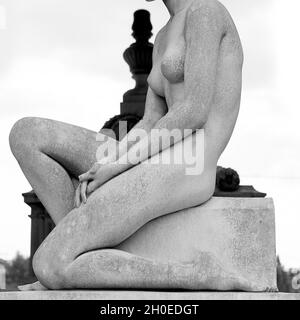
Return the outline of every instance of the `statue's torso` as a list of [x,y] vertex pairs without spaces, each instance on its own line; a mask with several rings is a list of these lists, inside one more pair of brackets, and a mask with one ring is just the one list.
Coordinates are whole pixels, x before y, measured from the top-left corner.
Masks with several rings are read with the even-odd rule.
[[[224,18],[226,22],[226,34],[221,41],[213,102],[209,116],[204,128],[206,143],[205,156],[208,161],[212,163],[216,162],[225,148],[230,138],[235,125],[239,110],[240,102],[242,78],[243,51],[238,33],[232,20],[228,13],[224,8]],[[173,104],[184,100],[184,88],[185,84],[184,79],[184,69],[186,50],[186,11],[182,11],[174,17],[168,23],[158,34],[155,42],[154,49],[153,68],[148,79],[149,85],[156,94],[165,98],[167,107],[171,109]]]

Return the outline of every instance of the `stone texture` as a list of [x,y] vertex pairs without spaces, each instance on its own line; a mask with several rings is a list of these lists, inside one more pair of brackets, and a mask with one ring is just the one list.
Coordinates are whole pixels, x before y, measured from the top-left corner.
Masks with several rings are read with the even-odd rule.
[[229,300],[300,300],[300,294],[274,293],[253,293],[231,292],[187,292],[143,291],[45,291],[43,292],[8,292],[0,293],[0,300],[153,300]]
[[211,253],[227,270],[249,281],[254,285],[258,285],[267,291],[277,290],[276,278],[275,220],[273,200],[269,198],[213,198],[202,206],[189,209],[170,215],[165,216],[150,222],[117,248],[157,261],[166,262],[173,261],[184,263],[188,263],[202,252]]
[[[111,246],[127,236],[116,238],[125,224],[118,225],[119,229],[113,229],[117,224],[114,218],[123,219],[131,227],[148,220],[152,213],[160,214],[173,211],[194,204],[192,190],[197,190],[197,204],[208,199],[214,184],[213,167],[230,138],[238,115],[243,55],[240,40],[235,27],[227,11],[216,3],[210,4],[211,19],[207,19],[206,6],[202,7],[206,1],[188,1],[175,19],[179,2],[167,4],[169,10],[174,16],[157,38],[152,70],[149,77],[149,107],[155,106],[156,112],[152,114],[149,123],[159,114],[163,115],[169,109],[174,110],[157,126],[161,128],[183,128],[187,125],[209,128],[204,151],[206,165],[201,177],[182,178],[182,167],[169,166],[157,176],[160,167],[147,173],[138,166],[123,175],[119,175],[102,187],[112,191],[105,197],[91,197],[86,210],[80,208],[69,213],[62,224],[58,224],[56,230],[39,252],[35,270],[40,280],[49,285],[63,282],[60,270],[68,270],[68,261],[81,253],[92,250],[104,243]],[[139,233],[124,244],[124,248],[156,260],[166,261],[178,260],[187,266],[173,268],[157,266],[152,261],[144,263],[153,276],[145,280],[147,273],[136,262],[137,258],[130,259],[125,267],[121,256],[111,258],[110,262],[117,263],[126,271],[121,281],[129,279],[139,285],[153,285],[155,275],[159,278],[161,269],[165,271],[155,285],[171,285],[182,288],[193,287],[198,284],[197,289],[217,288],[229,290],[228,281],[233,288],[247,287],[243,281],[246,276],[253,284],[252,288],[274,288],[269,272],[271,264],[258,254],[270,248],[266,243],[262,230],[245,220],[240,221],[236,215],[235,206],[208,210],[204,216],[195,210],[193,219],[193,210],[179,213],[172,218],[161,226],[143,228],[144,236]],[[89,155],[94,155],[95,140],[92,133],[82,128],[74,127],[44,119],[31,119],[18,122],[11,131],[10,144],[14,154],[32,186],[51,210],[53,219],[57,223],[73,204],[73,187],[60,164],[61,160],[75,168],[91,167]],[[103,285],[102,277],[112,271],[109,262],[102,270],[98,265],[105,259],[90,260],[92,265],[83,263],[77,271],[81,275],[93,270],[92,281],[84,283],[87,279],[83,277],[81,287]],[[120,215],[111,214],[101,225],[88,220],[88,234],[78,221],[90,210],[99,210],[101,205]],[[51,148],[54,159],[45,163],[40,154],[40,145]],[[239,279],[223,271],[212,257],[216,257],[229,270],[240,275]],[[128,55],[136,67],[139,61],[132,52]],[[138,71],[138,82],[146,79],[143,71]],[[68,222],[77,228],[61,230]],[[254,233],[244,235],[249,223]],[[49,133],[54,132],[59,139],[48,139]],[[199,119],[199,101],[202,101],[203,111]],[[30,157],[24,156],[24,144],[29,151]],[[77,287],[79,277],[73,277]],[[75,141],[76,146],[71,145],[70,140]],[[181,271],[187,268],[187,276]],[[138,270],[141,277],[136,281]],[[59,254],[61,258],[52,263]],[[127,184],[121,183],[124,176]],[[134,187],[133,197],[129,192]],[[249,215],[257,210],[252,208]],[[139,207],[146,210],[134,210]],[[27,143],[34,140],[34,145]],[[115,241],[109,242],[110,236]],[[135,211],[133,218],[129,215]],[[199,50],[202,54],[199,60]],[[144,129],[149,130],[144,123]],[[218,75],[214,71],[217,67]]]

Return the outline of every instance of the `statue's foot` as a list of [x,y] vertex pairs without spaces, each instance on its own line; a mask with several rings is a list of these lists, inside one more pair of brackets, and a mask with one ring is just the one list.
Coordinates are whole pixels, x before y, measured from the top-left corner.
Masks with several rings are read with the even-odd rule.
[[219,277],[218,281],[217,290],[228,291],[236,291],[255,292],[263,292],[265,291],[265,287],[263,287],[258,284],[251,282],[242,276],[237,275],[232,273],[228,273],[227,275],[222,275],[224,276]]
[[193,263],[193,272],[195,281],[195,285],[196,289],[201,290],[231,291],[261,292],[265,291],[266,288],[252,282],[248,280],[242,276],[228,271],[222,264],[213,254],[207,252],[203,252],[198,255],[197,259]]
[[47,288],[42,285],[38,280],[37,282],[30,284],[19,286],[18,287],[19,290],[22,291],[44,291],[48,290]]

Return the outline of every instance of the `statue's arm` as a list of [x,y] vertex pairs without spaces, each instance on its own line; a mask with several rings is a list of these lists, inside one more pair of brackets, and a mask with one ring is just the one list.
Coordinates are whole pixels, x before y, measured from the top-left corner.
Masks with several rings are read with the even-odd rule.
[[[225,31],[223,17],[218,8],[207,6],[202,6],[188,13],[186,29],[186,51],[184,89],[184,100],[177,102],[169,108],[168,112],[156,122],[152,129],[165,129],[169,130],[178,129],[182,132],[181,137],[186,138],[185,129],[190,129],[190,133],[197,129],[203,128],[207,120],[210,110],[214,93],[216,78],[220,43]],[[163,150],[162,146],[168,147],[167,143],[163,143],[157,146],[151,144],[151,136],[149,135],[137,143],[123,156],[132,159],[138,154],[140,158],[136,163],[146,160],[149,156],[153,156]],[[127,165],[119,166],[121,170],[125,170],[132,166],[129,162]]]
[[[181,139],[187,137],[185,129],[190,129],[190,135],[194,130],[203,128],[208,118],[214,93],[217,71],[219,51],[221,40],[224,35],[225,26],[223,16],[217,7],[204,5],[192,10],[188,13],[186,28],[186,50],[184,88],[184,99],[169,107],[168,112],[157,121],[151,129],[166,129],[170,131],[176,129],[182,131]],[[88,193],[92,192],[104,183],[114,177],[129,169],[135,165],[157,154],[163,150],[169,147],[168,143],[171,140],[167,136],[168,141],[162,141],[162,143],[152,143],[149,132],[145,137],[135,144],[116,161],[108,164],[97,171],[97,178],[88,173],[79,180],[87,180],[92,177],[94,180],[88,185]],[[180,140],[173,141],[174,144]],[[130,134],[134,134],[134,129]]]
[[151,88],[149,87],[147,94],[145,108],[144,116],[131,130],[117,145],[116,153],[112,153],[108,155],[105,159],[101,159],[101,163],[104,164],[110,163],[115,161],[126,154],[132,146],[133,147],[137,142],[137,136],[141,136],[140,132],[144,132],[145,135],[148,134],[155,125],[167,112],[167,108],[165,100],[161,97],[155,94]]
[[181,130],[186,129],[199,129],[203,128],[207,120],[211,106],[215,88],[218,60],[221,39],[224,33],[224,27],[223,18],[218,13],[218,9],[204,6],[189,12],[187,18],[185,39],[186,37],[186,52],[184,76],[184,100],[175,103],[170,109],[167,115],[157,123],[157,128],[166,128],[170,130],[177,128]]
[[155,126],[158,121],[166,115],[167,109],[165,99],[161,97],[154,93],[152,89],[149,86],[146,99],[145,110],[143,118],[132,129],[122,140],[119,145],[119,157],[128,151],[131,147],[137,143],[136,138],[137,134],[137,130],[141,131],[142,129],[146,133],[150,133],[151,129]]
[[[127,153],[131,147],[133,147],[137,142],[136,138],[138,131],[142,130],[146,133],[149,133],[156,123],[166,114],[168,109],[165,99],[156,94],[149,85],[146,98],[144,116],[131,130],[117,145],[116,153],[112,153],[105,158],[101,158],[101,163],[105,164],[113,162],[119,159]],[[155,62],[157,58],[157,46],[158,40],[164,29],[164,28],[158,32],[155,42],[153,52],[153,62]]]
[[[167,112],[168,108],[166,104],[166,100],[155,93],[150,86],[148,88],[145,105],[145,110],[143,118],[134,126],[131,130],[122,140],[118,145],[118,155],[112,155],[106,159],[106,162],[109,163],[125,155],[137,142],[136,138],[138,131],[142,130],[146,133],[150,133],[151,130],[155,125]],[[157,33],[154,46],[152,59],[154,63],[157,58],[157,44],[161,34],[163,32],[164,28]]]

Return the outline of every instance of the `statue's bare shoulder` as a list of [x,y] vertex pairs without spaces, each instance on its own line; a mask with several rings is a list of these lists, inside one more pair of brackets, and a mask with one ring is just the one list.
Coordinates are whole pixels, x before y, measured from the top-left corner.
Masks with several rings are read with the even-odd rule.
[[[195,34],[195,30],[199,30],[199,32],[205,32],[210,31],[212,35],[214,35],[217,37],[225,38],[225,36],[229,39],[231,46],[230,46],[235,52],[242,65],[243,61],[243,50],[241,41],[236,27],[231,15],[225,6],[220,2],[216,0],[194,0],[191,4],[187,11],[186,18],[185,38],[186,36],[187,41],[191,35]],[[193,41],[198,40],[193,37]]]
[[230,14],[226,8],[222,3],[217,0],[193,0],[187,10],[188,15],[197,12],[201,15],[203,16],[207,15],[208,16],[213,15],[217,18],[221,20],[223,19],[224,23],[230,16]]
[[190,5],[187,10],[187,18],[194,14],[198,14],[200,16],[198,17],[207,18],[212,18],[218,19],[221,23],[222,21],[225,23],[228,14],[229,14],[225,7],[218,1],[216,0],[194,0]]

